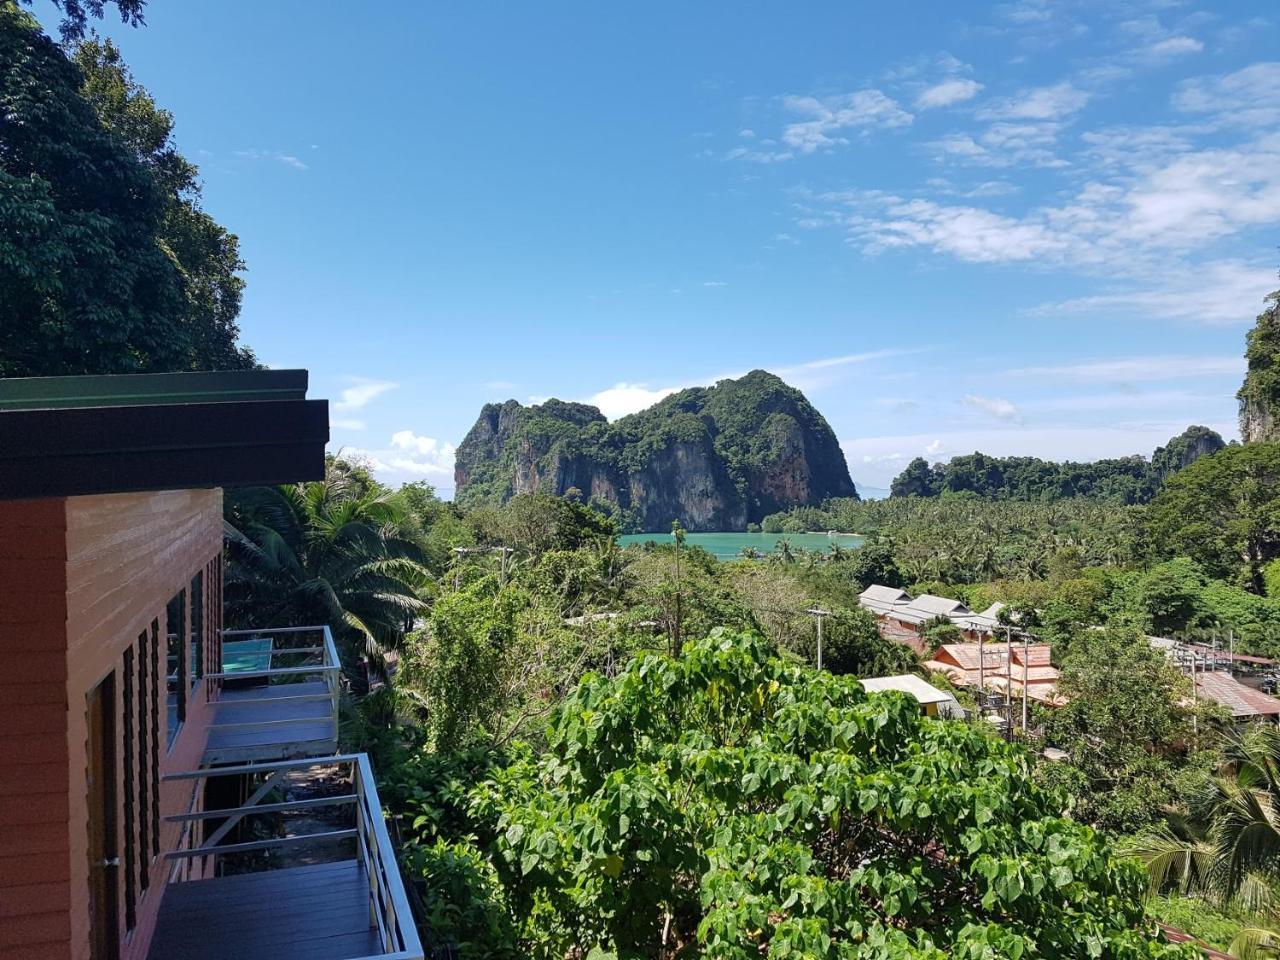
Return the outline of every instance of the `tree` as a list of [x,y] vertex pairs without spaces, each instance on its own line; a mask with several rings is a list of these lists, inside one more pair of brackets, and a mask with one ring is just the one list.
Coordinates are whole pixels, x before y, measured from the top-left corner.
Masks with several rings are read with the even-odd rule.
[[192,338],[189,367],[201,369],[244,369],[256,365],[252,351],[237,345],[239,315],[244,282],[240,274],[245,265],[239,255],[238,239],[200,208],[201,193],[197,167],[180,154],[173,143],[173,115],[159,107],[149,93],[134,80],[113,42],[94,38],[76,45],[72,58],[86,77],[80,93],[90,101],[104,126],[126,143],[150,172],[159,188],[163,206],[156,242],[173,258],[181,273],[188,308],[186,322]]
[[1047,780],[1071,786],[1076,794],[1074,815],[1084,822],[1115,831],[1131,830],[1151,822],[1172,798],[1174,761],[1194,743],[1190,683],[1162,653],[1153,650],[1139,631],[1112,626],[1104,631],[1086,630],[1074,638],[1063,664],[1058,690],[1068,702],[1045,713],[1045,735],[1047,742],[1068,752],[1068,762],[1044,765],[1039,769]]
[[489,538],[500,541],[500,545],[518,546],[536,556],[548,550],[573,550],[602,538],[614,539],[618,529],[613,520],[580,503],[545,492],[536,492],[516,496],[501,506],[495,516],[496,528],[489,532]]
[[940,491],[941,470],[936,467],[932,469],[924,458],[916,457],[908,465],[892,482],[890,494],[893,497],[936,497]]
[[24,12],[0,3],[0,115],[6,118],[0,144],[0,376],[138,372],[245,367],[253,356],[234,347],[240,264],[234,240],[198,209],[193,168],[179,157],[169,141],[171,121],[129,77],[110,44],[86,43],[81,57],[93,73],[89,80]]
[[1149,508],[1148,529],[1153,550],[1160,556],[1183,555],[1197,561],[1210,576],[1237,582],[1258,594],[1265,593],[1263,566],[1280,555],[1280,444],[1255,443],[1226,448],[1213,455],[1201,458],[1171,479]]
[[880,632],[875,616],[866,610],[860,608],[848,610],[835,610],[824,621],[823,667],[834,674],[846,674],[859,677],[891,676],[914,672],[919,668],[919,662],[911,648],[905,644],[885,638]]
[[[103,18],[107,0],[52,0],[53,4],[64,14],[60,26],[61,35],[64,41],[74,41],[83,38],[89,16],[99,19]],[[147,0],[109,0],[116,5],[122,22],[136,27],[144,23],[143,10]],[[33,0],[23,0],[30,5]]]
[[102,126],[89,102],[79,94],[83,76],[28,15],[0,4],[0,113],[6,124],[0,143],[0,376],[179,369],[190,338],[182,325],[183,299],[180,271],[155,240],[165,205],[155,182],[127,146]]
[[807,958],[1085,957],[1191,957],[1190,949],[1160,943],[1141,930],[1143,877],[1135,865],[1118,859],[1091,829],[1055,815],[1056,798],[1034,786],[1025,753],[970,726],[922,718],[914,700],[899,694],[867,695],[856,681],[787,664],[754,637],[718,632],[686,646],[683,656],[643,655],[613,680],[588,675],[569,696],[551,724],[547,754],[519,759],[472,791],[471,812],[479,818],[516,924],[519,954],[544,960],[568,956],[751,959],[763,956]]
[[227,493],[225,607],[229,626],[249,628],[288,625],[330,625],[343,648],[344,659],[351,661],[360,648],[379,669],[387,651],[399,646],[414,617],[426,607],[418,592],[426,586],[429,575],[419,546],[400,535],[402,516],[386,492],[362,490],[347,474],[332,470],[324,481],[265,488],[251,488]]
[[1139,600],[1155,634],[1164,636],[1196,626],[1203,613],[1201,598],[1206,582],[1202,572],[1195,563],[1184,557],[1158,564],[1143,574],[1139,582]]
[[1197,895],[1221,907],[1232,908],[1253,916],[1259,925],[1245,929],[1227,949],[1241,957],[1273,956],[1280,947],[1280,904],[1276,899],[1276,879],[1280,874],[1280,732],[1271,725],[1228,733],[1223,747],[1221,766],[1206,779],[1193,801],[1189,817],[1180,818],[1126,841],[1123,848],[1146,864],[1153,891],[1175,890],[1184,895]]

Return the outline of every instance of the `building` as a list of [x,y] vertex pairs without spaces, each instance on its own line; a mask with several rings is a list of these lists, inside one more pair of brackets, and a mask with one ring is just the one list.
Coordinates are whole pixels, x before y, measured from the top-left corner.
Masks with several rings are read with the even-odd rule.
[[1008,693],[1012,698],[1021,698],[1025,678],[1028,699],[1052,706],[1060,705],[1063,701],[1056,688],[1061,674],[1051,663],[1051,646],[1043,643],[1030,644],[990,642],[980,643],[942,644],[925,664],[927,668],[943,674],[957,686],[976,687]]
[[973,640],[992,636],[999,626],[997,615],[1003,605],[997,603],[981,613],[976,613],[959,600],[925,594],[914,597],[899,589],[872,584],[859,595],[859,605],[875,615],[882,636],[911,646],[922,657],[931,652],[926,640],[919,634],[923,625],[940,617],[948,619],[962,631],[966,639]]
[[[237,634],[222,630],[222,487],[320,479],[328,433],[327,401],[306,399],[306,371],[256,371],[0,381],[0,770],[0,960],[214,960],[285,956],[422,958],[366,756],[336,754],[340,667],[328,626],[303,624]],[[275,824],[298,806],[326,810],[344,821],[319,835],[285,835],[250,828]],[[295,788],[318,766],[345,779],[339,796],[298,800]],[[250,866],[275,866],[280,854],[323,846],[336,854],[323,863],[246,872]]]
[[867,692],[895,691],[902,692],[912,696],[919,702],[923,714],[927,716],[961,719],[964,717],[964,710],[950,693],[937,688],[916,675],[899,675],[890,677],[863,678],[859,681]]
[[1160,637],[1148,636],[1147,640],[1152,649],[1162,652],[1185,673],[1194,677],[1195,696],[1223,706],[1238,723],[1262,720],[1280,723],[1280,700],[1242,682],[1235,677],[1239,673],[1249,674],[1274,668],[1276,661],[1260,657],[1235,653],[1229,650]]
[[1242,683],[1227,672],[1216,671],[1212,672],[1197,672],[1194,678],[1197,697],[1217,703],[1226,709],[1236,722],[1260,721],[1277,722],[1280,718],[1280,700]]

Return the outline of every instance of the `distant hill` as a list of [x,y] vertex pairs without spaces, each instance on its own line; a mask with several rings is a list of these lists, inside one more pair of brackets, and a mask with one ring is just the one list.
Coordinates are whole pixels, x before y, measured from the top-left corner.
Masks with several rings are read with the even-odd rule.
[[1137,456],[1080,463],[1046,461],[1030,457],[993,457],[977,452],[930,466],[923,458],[915,458],[892,483],[891,496],[975,496],[987,499],[1050,501],[1080,496],[1093,497],[1120,503],[1145,503],[1157,493],[1167,477],[1205,455],[1212,454],[1226,446],[1221,435],[1205,426],[1192,426],[1155,450],[1150,460]]
[[503,502],[516,494],[541,490],[580,498],[616,515],[628,531],[668,531],[674,519],[691,531],[736,531],[774,512],[802,505],[815,505],[830,497],[858,497],[843,454],[832,429],[802,393],[768,372],[756,370],[738,379],[681,391],[645,410],[610,423],[594,406],[555,400],[527,407],[516,401],[487,405],[456,451],[456,501],[466,507]]

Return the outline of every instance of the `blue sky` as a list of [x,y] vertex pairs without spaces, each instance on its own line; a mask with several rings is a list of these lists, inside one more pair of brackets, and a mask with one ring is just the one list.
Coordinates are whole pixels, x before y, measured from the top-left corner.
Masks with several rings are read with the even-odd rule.
[[[321,4],[152,1],[142,30],[104,22],[140,81],[176,116],[178,146],[202,168],[207,209],[240,237],[248,266],[243,337],[269,365],[310,368],[314,395],[331,397],[334,447],[365,453],[388,482],[425,478],[450,495],[453,451],[486,401],[556,397],[597,402],[611,418],[647,405],[670,390],[764,367],[805,391],[837,431],[858,484],[882,488],[916,454],[935,460],[975,450],[1066,459],[1144,453],[1194,421],[1233,435],[1244,333],[1277,282],[1280,203],[1280,12],[1272,2],[1014,0],[1008,3]],[[41,0],[34,9],[50,25],[57,15]]]

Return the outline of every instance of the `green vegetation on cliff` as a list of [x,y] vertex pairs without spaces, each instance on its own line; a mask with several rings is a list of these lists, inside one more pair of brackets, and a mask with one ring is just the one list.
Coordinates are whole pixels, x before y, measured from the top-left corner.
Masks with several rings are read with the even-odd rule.
[[1032,457],[994,457],[976,452],[930,466],[923,458],[916,457],[892,483],[891,497],[975,496],[980,498],[1031,501],[1051,501],[1087,496],[1117,503],[1146,503],[1157,493],[1167,478],[1204,455],[1214,453],[1225,445],[1221,435],[1204,426],[1192,426],[1154,451],[1150,460],[1136,456],[1082,463],[1045,461]]
[[1258,317],[1255,325],[1247,336],[1246,356],[1247,364],[1246,378],[1236,396],[1240,402],[1240,430],[1245,442],[1273,442],[1280,438],[1280,418],[1276,416],[1280,403],[1280,290],[1268,297],[1268,306]]
[[609,423],[595,407],[555,400],[526,408],[515,401],[487,405],[457,451],[456,482],[459,505],[497,505],[518,494],[541,490],[582,499],[615,516],[625,530],[666,530],[675,519],[691,530],[738,530],[772,512],[829,498],[857,496],[838,442],[826,421],[801,393],[770,373],[756,370],[739,379],[683,390],[640,412]]

